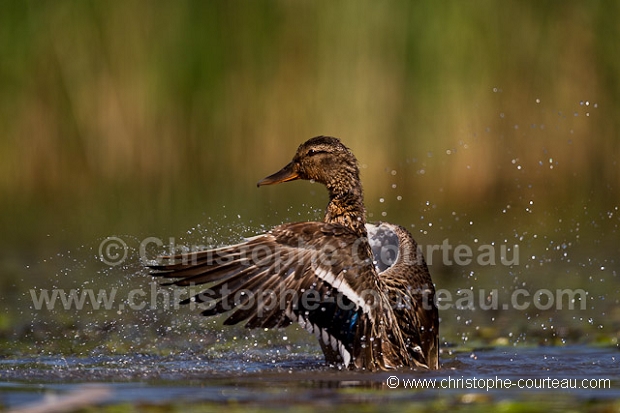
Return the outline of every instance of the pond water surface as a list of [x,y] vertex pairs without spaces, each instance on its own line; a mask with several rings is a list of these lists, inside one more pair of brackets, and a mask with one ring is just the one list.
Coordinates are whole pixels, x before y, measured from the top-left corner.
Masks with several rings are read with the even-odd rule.
[[456,404],[479,408],[503,405],[515,407],[519,411],[532,411],[532,407],[561,410],[576,405],[587,406],[593,403],[611,403],[620,397],[619,361],[620,353],[617,347],[567,346],[563,347],[501,347],[462,351],[443,350],[440,370],[431,372],[405,371],[370,373],[347,372],[325,367],[318,351],[289,353],[284,349],[257,350],[252,355],[229,352],[215,356],[197,355],[152,356],[142,355],[79,357],[43,356],[5,359],[0,361],[0,401],[5,408],[27,411],[48,411],[31,409],[63,401],[81,394],[88,398],[81,403],[107,408],[122,405],[149,407],[201,405],[206,406],[258,407],[270,410],[288,409],[293,407],[364,406],[370,410],[417,404],[438,407]]

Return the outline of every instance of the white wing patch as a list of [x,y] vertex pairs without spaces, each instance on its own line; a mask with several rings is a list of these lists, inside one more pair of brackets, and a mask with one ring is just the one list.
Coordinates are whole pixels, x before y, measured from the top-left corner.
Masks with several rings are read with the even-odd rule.
[[365,302],[363,297],[354,290],[346,281],[343,277],[334,276],[333,272],[326,270],[319,266],[315,271],[316,276],[331,285],[335,289],[343,294],[356,305],[361,308],[364,313],[371,314],[371,307]]
[[[296,319],[300,326],[310,333],[314,334],[323,344],[330,346],[333,350],[338,352],[342,359],[343,366],[347,369],[351,361],[352,357],[350,352],[345,347],[343,343],[332,335],[325,329],[321,328],[315,324],[311,323],[308,319],[301,315],[298,315]],[[294,314],[289,314],[289,317],[294,320],[295,318]]]
[[400,253],[400,242],[397,234],[392,228],[392,224],[382,223],[376,224],[366,224],[366,228],[368,236],[368,240],[373,254],[373,262],[379,274],[384,271],[392,267],[398,260]]

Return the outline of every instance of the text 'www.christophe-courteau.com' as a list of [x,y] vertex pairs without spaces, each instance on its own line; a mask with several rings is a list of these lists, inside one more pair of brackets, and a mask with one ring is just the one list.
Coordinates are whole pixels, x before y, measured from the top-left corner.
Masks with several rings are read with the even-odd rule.
[[[143,310],[178,309],[180,300],[200,294],[202,303],[190,302],[190,306],[196,305],[203,309],[215,304],[211,297],[227,295],[221,289],[218,294],[207,288],[195,288],[173,290],[163,289],[154,282],[147,287],[138,288],[122,293],[116,288],[100,289],[96,290],[87,288],[61,289],[32,288],[30,294],[34,309],[39,310],[63,309],[68,310]],[[517,288],[511,291],[504,289],[477,289],[470,287],[452,290],[437,289],[434,296],[428,296],[429,290],[420,289],[418,300],[425,306],[436,305],[439,310],[510,310],[525,311],[530,309],[545,310],[585,310],[588,293],[582,289],[540,289],[533,291],[523,288]],[[417,246],[417,258],[425,256],[429,267],[437,262],[437,254],[443,265],[467,266],[474,263],[480,266],[490,266],[499,265],[513,267],[519,265],[519,245],[477,244],[475,248],[464,244],[452,245],[447,239],[438,245]],[[327,299],[319,296],[318,291],[308,290],[303,292],[282,290],[263,290],[258,294],[248,290],[235,290],[229,298],[231,307],[250,308],[259,300],[265,300],[260,308],[273,309],[273,305],[281,305],[284,310],[291,300],[298,300],[307,309],[316,308]],[[128,258],[131,249],[121,237],[106,237],[99,245],[99,260],[106,265],[113,267],[123,264]],[[143,239],[137,250],[142,263],[153,263],[146,252],[150,246],[160,248],[166,245],[172,251],[185,251],[187,259],[193,259],[192,251],[204,250],[204,246],[187,247],[175,244],[175,238],[170,238],[165,242],[153,236]],[[389,245],[381,251],[389,259],[399,252]],[[337,296],[326,297],[341,306],[352,305],[348,300],[337,301],[343,297]],[[329,252],[317,250],[314,259],[319,260],[333,256]],[[247,250],[249,260],[258,260],[259,251]],[[394,305],[407,305],[407,301],[396,299]],[[362,291],[361,294],[375,295],[377,291]],[[288,264],[283,260],[282,265]],[[295,257],[288,257],[289,261]]]

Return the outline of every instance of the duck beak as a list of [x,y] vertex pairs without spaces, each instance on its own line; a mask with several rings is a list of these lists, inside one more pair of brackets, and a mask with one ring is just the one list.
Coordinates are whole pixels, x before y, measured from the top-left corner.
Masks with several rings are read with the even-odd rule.
[[299,173],[295,170],[293,162],[291,162],[279,171],[261,180],[257,183],[257,187],[266,185],[270,185],[295,180],[300,178]]

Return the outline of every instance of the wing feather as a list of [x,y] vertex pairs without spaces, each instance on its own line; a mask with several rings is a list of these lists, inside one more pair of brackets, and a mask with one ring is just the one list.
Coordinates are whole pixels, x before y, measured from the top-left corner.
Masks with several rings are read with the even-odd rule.
[[[352,251],[351,247],[359,245],[358,236],[346,227],[320,222],[304,222],[280,225],[266,234],[253,237],[241,244],[204,251],[161,257],[160,261],[170,262],[151,266],[155,276],[173,280],[169,284],[180,286],[207,284],[207,289],[191,299],[197,302],[208,302],[212,306],[203,311],[203,315],[214,315],[235,309],[225,324],[234,324],[248,319],[248,327],[268,327],[275,324],[280,326],[282,317],[288,311],[308,311],[309,304],[321,306],[326,294],[335,295],[340,294],[374,319],[373,309],[363,293],[376,288],[376,274],[369,251]],[[309,303],[303,300],[317,296],[317,301]],[[309,295],[308,290],[316,290],[318,295]]]
[[389,258],[389,262],[380,262],[380,257],[388,256],[373,248],[378,266],[384,269],[377,274],[382,280],[388,293],[389,300],[399,327],[395,331],[402,337],[393,337],[392,339],[400,342],[401,348],[406,348],[414,364],[434,369],[438,368],[438,351],[439,347],[438,338],[439,320],[438,311],[434,303],[435,289],[427,265],[415,241],[407,230],[399,226],[386,223],[378,223],[373,226],[369,226],[369,238],[384,238],[378,242],[378,247],[389,248],[389,243],[398,240],[398,255]]

